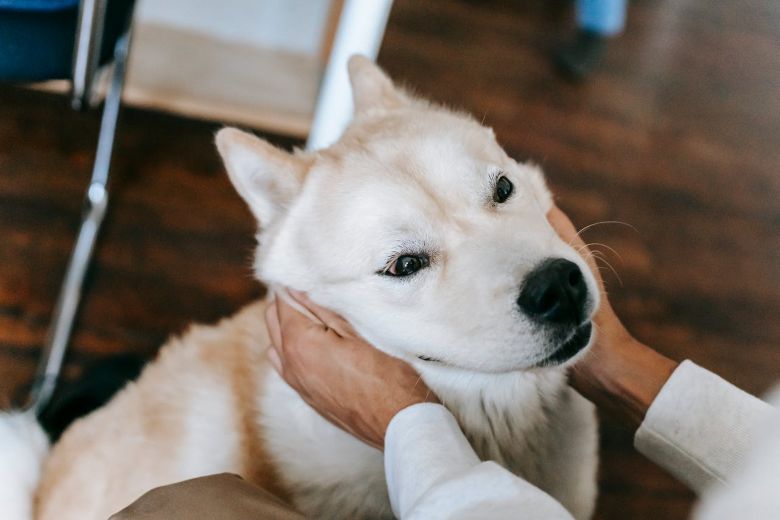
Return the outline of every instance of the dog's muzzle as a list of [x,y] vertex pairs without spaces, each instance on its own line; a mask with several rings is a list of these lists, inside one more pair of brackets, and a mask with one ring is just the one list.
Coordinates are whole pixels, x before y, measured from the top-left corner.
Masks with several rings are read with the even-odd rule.
[[525,315],[555,338],[556,347],[552,354],[541,362],[539,366],[547,366],[562,363],[574,356],[589,344],[592,333],[592,323],[587,321],[588,289],[583,273],[575,263],[562,258],[551,258],[545,260],[527,275],[517,301],[519,307]]

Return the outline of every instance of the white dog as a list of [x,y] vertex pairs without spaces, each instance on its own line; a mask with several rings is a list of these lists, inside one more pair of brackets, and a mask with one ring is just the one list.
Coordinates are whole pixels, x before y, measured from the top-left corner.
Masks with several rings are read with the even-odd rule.
[[[249,134],[228,128],[218,133],[217,144],[233,183],[260,222],[255,268],[258,278],[271,286],[288,286],[307,292],[314,301],[345,316],[362,336],[382,350],[411,363],[456,417],[480,457],[496,461],[554,496],[579,520],[591,516],[596,496],[596,423],[592,406],[567,386],[565,367],[591,342],[591,318],[599,302],[598,287],[582,258],[556,235],[545,218],[552,200],[537,166],[517,164],[497,145],[493,132],[466,116],[413,98],[398,89],[372,62],[357,56],[350,63],[356,117],[339,142],[324,151],[288,154]],[[198,326],[164,346],[157,360],[104,407],[73,424],[45,458],[40,433],[22,416],[6,415],[0,422],[0,517],[4,520],[103,520],[153,487],[216,472],[234,472],[287,498],[301,511],[316,518],[391,518],[380,453],[331,425],[305,404],[264,362],[269,342],[262,318],[266,302],[258,302],[213,327]],[[39,484],[35,476],[44,457]]]

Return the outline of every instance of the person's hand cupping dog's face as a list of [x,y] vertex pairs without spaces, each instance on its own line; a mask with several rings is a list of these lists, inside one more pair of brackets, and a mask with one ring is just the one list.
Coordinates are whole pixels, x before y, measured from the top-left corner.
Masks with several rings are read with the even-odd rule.
[[406,407],[423,402],[437,402],[436,396],[432,393],[411,366],[374,348],[359,337],[344,319],[312,302],[304,294],[292,293],[294,298],[321,321],[313,321],[279,298],[266,310],[266,320],[273,345],[269,351],[269,358],[272,365],[291,387],[297,391],[303,399],[327,420],[370,445],[382,449],[387,428],[392,417]]

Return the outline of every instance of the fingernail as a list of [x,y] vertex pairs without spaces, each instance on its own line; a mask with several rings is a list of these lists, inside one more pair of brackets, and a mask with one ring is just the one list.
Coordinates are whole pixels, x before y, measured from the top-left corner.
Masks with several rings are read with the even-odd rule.
[[292,289],[288,289],[289,294],[295,299],[298,300],[302,300],[306,299],[306,293],[296,290]]

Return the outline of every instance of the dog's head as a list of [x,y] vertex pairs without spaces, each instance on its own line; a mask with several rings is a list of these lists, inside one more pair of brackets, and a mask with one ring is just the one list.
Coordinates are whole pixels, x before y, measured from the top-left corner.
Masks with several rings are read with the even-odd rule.
[[306,291],[314,301],[342,314],[369,341],[388,353],[406,359],[482,372],[502,372],[561,364],[580,352],[591,340],[590,320],[600,300],[595,280],[580,256],[557,236],[545,217],[552,200],[538,167],[513,161],[497,143],[493,132],[467,116],[415,99],[394,86],[384,73],[365,58],[353,57],[349,64],[356,117],[337,144],[318,152],[288,154],[255,137],[230,128],[218,133],[217,144],[232,181],[261,224],[255,270],[261,280]]

